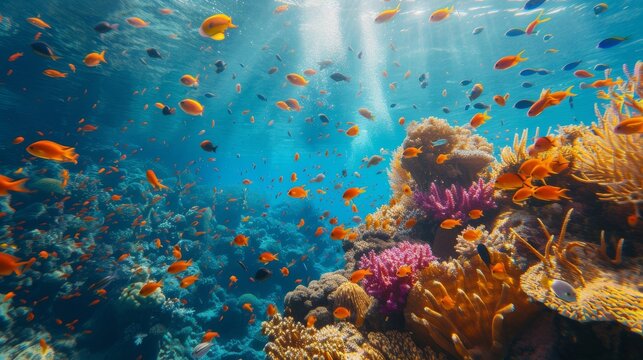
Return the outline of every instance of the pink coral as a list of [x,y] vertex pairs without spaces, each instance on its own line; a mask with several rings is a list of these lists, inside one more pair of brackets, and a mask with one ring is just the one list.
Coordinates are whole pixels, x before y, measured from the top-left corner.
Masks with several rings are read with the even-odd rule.
[[[403,310],[407,296],[417,278],[417,273],[435,259],[428,244],[414,244],[407,242],[403,242],[395,247],[383,251],[379,255],[372,251],[362,257],[359,264],[362,269],[368,268],[374,275],[365,277],[362,284],[368,294],[375,297],[379,302],[381,311],[385,313],[390,313]],[[401,277],[397,276],[398,269],[407,264],[411,269],[411,274]]]
[[424,212],[428,216],[433,220],[440,221],[450,218],[466,220],[468,212],[475,209],[484,210],[495,208],[496,206],[493,196],[494,191],[491,183],[485,183],[481,177],[478,182],[474,182],[470,187],[466,188],[456,184],[452,184],[450,188],[439,188],[434,181],[427,192],[416,191],[413,196],[416,203]]

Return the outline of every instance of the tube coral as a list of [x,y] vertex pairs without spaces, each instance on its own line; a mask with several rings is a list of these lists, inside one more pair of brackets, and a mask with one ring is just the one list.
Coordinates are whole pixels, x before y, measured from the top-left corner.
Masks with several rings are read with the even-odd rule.
[[414,198],[416,203],[424,212],[429,217],[437,221],[439,221],[449,218],[454,218],[466,220],[468,212],[475,209],[484,210],[492,209],[496,207],[493,197],[494,190],[491,183],[485,183],[481,177],[468,188],[454,184],[449,188],[440,188],[435,182],[431,184],[428,192],[414,192]]
[[[430,246],[426,244],[414,244],[407,242],[403,242],[395,247],[385,250],[379,254],[372,251],[362,257],[360,261],[359,267],[363,269],[368,269],[374,274],[363,279],[362,284],[369,295],[373,296],[379,301],[380,309],[383,313],[389,313],[402,310],[406,302],[407,295],[416,279],[418,271],[425,267],[432,261],[436,259],[432,254]],[[406,276],[398,276],[397,272],[403,266],[409,266],[412,272]]]

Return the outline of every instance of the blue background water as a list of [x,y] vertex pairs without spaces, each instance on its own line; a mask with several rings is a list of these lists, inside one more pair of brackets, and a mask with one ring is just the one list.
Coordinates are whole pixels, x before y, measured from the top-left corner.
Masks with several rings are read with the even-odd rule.
[[[395,7],[395,2],[322,0],[294,1],[284,14],[272,13],[279,1],[151,1],[5,0],[0,5],[0,92],[0,163],[5,170],[19,168],[27,155],[22,146],[9,145],[17,134],[26,137],[25,145],[42,138],[35,131],[45,132],[45,138],[76,147],[82,159],[78,168],[68,167],[72,172],[97,164],[100,157],[92,149],[114,147],[146,168],[152,168],[172,188],[175,171],[182,171],[186,182],[193,181],[202,187],[224,189],[223,197],[241,197],[241,179],[252,179],[248,192],[259,209],[265,203],[277,209],[283,201],[287,208],[300,201],[286,197],[292,171],[313,191],[307,222],[312,222],[325,209],[349,224],[354,214],[340,200],[345,187],[368,186],[368,191],[355,200],[362,217],[387,200],[389,193],[385,170],[387,162],[368,169],[360,167],[363,157],[390,152],[400,144],[406,134],[398,119],[415,120],[432,115],[445,118],[454,124],[465,124],[478,109],[464,110],[471,85],[460,86],[462,79],[484,84],[484,94],[477,100],[491,105],[491,120],[478,129],[499,149],[524,128],[534,129],[594,120],[595,91],[578,89],[581,80],[561,66],[582,59],[578,68],[603,76],[592,68],[598,63],[613,65],[616,75],[621,75],[621,64],[633,65],[643,52],[639,26],[643,9],[640,1],[610,1],[607,12],[595,17],[592,2],[548,0],[540,7],[551,20],[538,26],[538,35],[513,37],[504,36],[509,28],[524,28],[538,13],[521,11],[524,1],[403,1],[401,12],[388,24],[374,24],[373,19],[382,9]],[[574,108],[564,103],[535,118],[528,118],[525,111],[511,107],[519,99],[537,99],[542,88],[564,89],[575,84]],[[218,12],[227,13],[240,28],[229,30],[225,41],[215,42],[199,35],[197,29],[203,19]],[[38,30],[61,58],[57,62],[35,55],[29,46]],[[529,60],[508,71],[493,70],[493,65],[500,57],[524,50]],[[199,100],[206,108],[203,117],[191,117],[178,109],[178,101],[187,97]],[[318,69],[306,88],[292,86],[283,78],[290,72],[302,73],[306,68]],[[441,24],[426,21],[432,11],[455,3],[456,12]],[[88,52],[106,50],[107,63],[92,69],[81,63]],[[302,112],[283,112],[273,103],[290,97],[300,99]],[[328,242],[336,257],[317,269],[317,274],[341,266],[340,245]],[[69,73],[67,63],[74,63],[78,70],[64,79],[52,79],[41,74],[48,67]],[[611,36],[630,36],[629,40],[611,49],[598,49],[598,41]],[[120,24],[120,29],[101,36],[92,27],[101,20]],[[200,74],[200,88],[191,89],[179,84],[182,74]],[[518,72],[527,67],[551,69],[553,74],[522,77]],[[49,30],[37,29],[24,19],[39,15],[53,27]],[[150,22],[149,28],[135,29],[124,21],[134,15]],[[352,139],[337,130],[348,128],[347,121],[360,125],[360,135]],[[198,144],[206,138],[220,146],[216,154],[204,153]],[[76,132],[80,118],[99,127],[97,131],[83,134]],[[153,105],[158,101],[177,108],[175,116],[164,116]],[[506,108],[493,104],[492,95],[511,93]],[[332,81],[328,76],[337,71],[352,77],[351,83]],[[377,117],[371,122],[361,117],[356,109],[366,107]],[[164,59],[150,59],[144,51],[151,46],[159,50]],[[214,62],[220,58],[229,65],[223,73],[215,74]],[[308,184],[309,179],[322,172],[327,179],[319,184]],[[429,85],[422,90],[417,76],[429,73]],[[317,63],[328,58],[334,62],[327,70],[319,70]],[[14,52],[25,52],[15,63],[5,61]],[[324,126],[317,117],[322,112],[332,120]],[[161,15],[158,10],[163,7],[174,9],[173,15]],[[268,76],[267,69],[277,65],[279,72]],[[295,285],[291,284],[274,297],[273,301]],[[485,27],[479,35],[471,34],[475,27]],[[526,81],[535,83],[530,89],[520,86]],[[408,69],[413,74],[405,81],[402,76]],[[255,94],[266,95],[268,102],[260,101]],[[291,224],[302,216],[289,214]],[[292,161],[295,151],[302,156],[298,162]],[[542,41],[545,34],[555,35],[548,42]],[[316,194],[315,189],[326,189],[327,195]],[[235,92],[235,84],[243,86],[240,95]],[[214,98],[205,98],[206,91],[218,95]],[[391,82],[397,82],[397,90],[388,88]],[[557,53],[544,53],[549,48],[559,49]]]

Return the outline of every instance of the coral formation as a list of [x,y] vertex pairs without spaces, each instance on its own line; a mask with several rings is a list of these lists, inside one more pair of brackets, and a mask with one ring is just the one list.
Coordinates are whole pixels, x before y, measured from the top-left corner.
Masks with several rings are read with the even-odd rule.
[[[362,257],[359,264],[359,268],[368,269],[374,274],[363,279],[362,284],[368,294],[375,297],[379,301],[380,310],[385,313],[397,312],[403,309],[407,296],[417,277],[417,273],[436,258],[432,255],[430,246],[426,244],[414,244],[407,242],[402,242],[394,247],[383,251],[379,255],[372,251]],[[406,275],[397,274],[402,266],[410,268],[410,273]]]
[[333,304],[333,308],[342,307],[347,308],[350,312],[351,316],[348,318],[357,328],[361,327],[372,300],[364,290],[358,285],[352,282],[348,281],[340,285],[329,297]]
[[430,360],[446,360],[445,354],[437,354],[429,347],[419,348],[413,341],[409,334],[405,332],[393,331],[387,331],[385,332],[372,332],[368,334],[368,344],[376,350],[382,356],[377,359],[417,360],[419,359]]
[[[542,229],[547,242],[544,254],[535,249],[521,236],[514,231],[515,236],[536,255],[540,262],[532,266],[521,277],[521,286],[530,297],[565,316],[581,322],[594,321],[616,321],[627,327],[633,332],[643,335],[643,294],[638,287],[643,267],[642,258],[632,259],[622,258],[623,238],[618,242],[615,259],[607,256],[604,232],[600,235],[601,245],[577,241],[565,241],[566,231],[573,209],[569,209],[563,221],[560,232],[557,236],[551,234],[541,222]],[[571,289],[569,296],[563,296],[554,288],[554,281],[562,281],[570,285]]]
[[481,177],[467,188],[459,185],[453,184],[448,188],[442,188],[434,182],[429,186],[429,191],[425,192],[418,191],[414,193],[414,200],[418,207],[421,208],[428,217],[437,221],[441,221],[449,218],[467,220],[469,211],[476,209],[479,210],[488,210],[496,207],[493,197],[494,191],[491,183],[485,183]]
[[511,340],[535,312],[535,306],[529,302],[527,297],[520,289],[520,270],[507,255],[492,250],[490,262],[496,266],[503,266],[503,277],[493,273],[478,255],[469,259],[458,259],[440,263],[432,263],[422,271],[409,296],[405,312],[408,328],[419,343],[429,342],[432,346],[437,346],[453,356],[469,359],[474,358],[498,358],[503,356]]
[[[285,305],[287,308],[287,313],[292,316],[297,320],[303,322],[308,316],[310,312],[319,307],[326,307],[330,308],[329,296],[342,284],[348,281],[345,277],[336,272],[323,274],[319,280],[314,280],[309,283],[307,287],[302,285],[297,286],[295,289],[287,293],[284,300]],[[318,326],[323,326],[327,324],[320,320],[324,320],[318,318]],[[333,319],[327,319],[329,322]]]

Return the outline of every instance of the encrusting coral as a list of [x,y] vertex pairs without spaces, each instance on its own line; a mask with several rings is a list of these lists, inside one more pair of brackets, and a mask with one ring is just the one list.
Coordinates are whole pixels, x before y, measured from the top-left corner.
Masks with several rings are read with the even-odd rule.
[[385,332],[372,332],[368,334],[368,344],[374,348],[382,356],[381,359],[412,360],[420,360],[418,359],[431,360],[446,359],[445,354],[436,354],[430,347],[420,348],[413,342],[411,337],[408,333],[395,331],[389,331]]
[[358,328],[362,326],[365,317],[372,300],[366,292],[358,285],[352,282],[348,281],[340,285],[329,297],[329,298],[333,303],[334,308],[343,307],[349,310],[351,315],[349,318]]
[[414,200],[418,207],[429,217],[433,220],[440,221],[450,218],[464,220],[468,219],[468,213],[472,210],[488,210],[496,207],[493,197],[494,192],[492,183],[487,183],[481,178],[468,187],[452,184],[450,188],[441,188],[435,182],[431,183],[429,191],[425,192],[417,191],[414,194]]
[[[514,235],[532,251],[540,261],[528,269],[521,277],[521,287],[532,298],[564,316],[581,322],[594,321],[616,321],[627,327],[633,332],[643,335],[643,294],[639,289],[643,262],[641,258],[633,259],[622,258],[623,238],[617,244],[615,259],[607,256],[604,232],[600,235],[601,245],[577,241],[565,242],[566,231],[573,209],[570,209],[565,216],[558,236],[551,235],[541,221],[541,227],[545,236],[548,240],[545,249],[545,253],[541,253],[531,246],[525,239],[514,231]],[[555,286],[562,281],[569,286],[563,293]]]
[[507,255],[496,251],[490,251],[490,263],[497,269],[503,269],[494,274],[478,255],[469,259],[462,258],[440,263],[434,262],[423,270],[409,295],[405,312],[407,327],[413,334],[416,341],[439,347],[453,356],[466,359],[478,358],[487,359],[502,358],[511,340],[536,311],[535,305],[529,302],[527,296],[520,288],[520,270]]
[[[431,117],[420,122],[412,122],[407,129],[407,135],[402,144],[402,150],[411,147],[421,148],[422,153],[416,157],[408,158],[402,158],[401,163],[402,167],[408,171],[420,190],[427,190],[431,181],[440,181],[446,184],[453,184],[468,185],[486,173],[489,165],[494,161],[493,152],[493,146],[483,137],[473,134],[471,130],[464,127],[451,127],[446,120]],[[436,158],[441,154],[448,155],[448,160],[440,164],[436,163]]]

